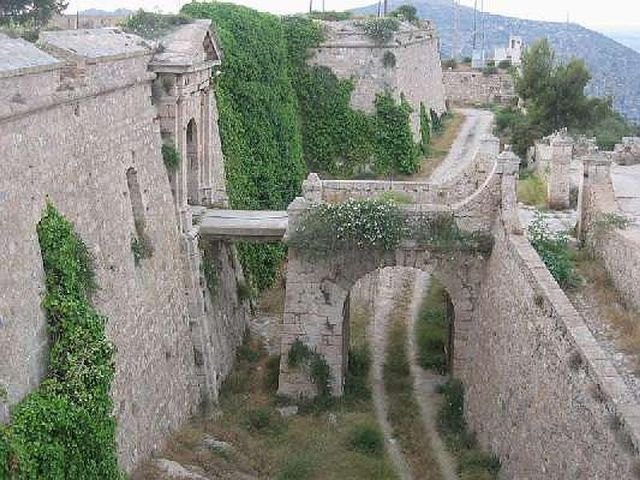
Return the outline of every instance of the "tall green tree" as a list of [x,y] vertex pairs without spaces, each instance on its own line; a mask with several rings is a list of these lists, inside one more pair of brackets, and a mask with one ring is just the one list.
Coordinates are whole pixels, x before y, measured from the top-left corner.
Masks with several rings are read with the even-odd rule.
[[0,25],[23,25],[36,28],[46,25],[53,15],[58,14],[65,10],[68,4],[67,0],[0,0]]

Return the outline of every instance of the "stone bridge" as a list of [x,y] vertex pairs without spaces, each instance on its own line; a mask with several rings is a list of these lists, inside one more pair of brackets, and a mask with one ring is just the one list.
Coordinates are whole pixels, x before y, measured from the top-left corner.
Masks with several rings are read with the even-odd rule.
[[[313,395],[315,387],[307,375],[287,367],[287,353],[294,342],[300,340],[325,358],[331,369],[332,389],[335,395],[342,394],[346,371],[349,336],[349,322],[345,315],[348,310],[350,289],[359,278],[385,266],[403,266],[421,269],[433,275],[441,281],[450,295],[455,315],[453,366],[458,373],[467,365],[466,347],[486,256],[471,252],[450,252],[434,251],[419,242],[405,240],[395,252],[375,253],[368,251],[344,252],[323,260],[305,258],[305,253],[290,245],[287,272],[286,299],[281,339],[282,358],[279,393],[292,396]],[[456,177],[441,183],[418,181],[378,181],[322,180],[313,172],[303,184],[303,196],[295,199],[286,212],[245,211],[194,209],[194,221],[200,237],[228,241],[284,241],[295,230],[298,221],[307,210],[322,202],[335,203],[351,199],[372,199],[391,193],[402,197],[404,203],[400,208],[410,224],[421,218],[447,214],[453,218],[457,227],[464,232],[491,234],[497,221],[513,223],[512,229],[518,229],[514,215],[509,220],[501,213],[505,205],[515,206],[515,189],[519,160],[512,152],[499,153],[499,142],[495,137],[487,136],[482,141],[473,161]]]

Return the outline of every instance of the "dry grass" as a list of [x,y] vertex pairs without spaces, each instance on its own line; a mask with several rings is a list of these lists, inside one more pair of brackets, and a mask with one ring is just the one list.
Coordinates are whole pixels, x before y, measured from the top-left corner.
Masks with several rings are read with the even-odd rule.
[[[234,372],[226,382],[221,396],[219,408],[193,420],[171,439],[161,457],[176,461],[183,465],[194,465],[202,469],[204,475],[213,478],[229,478],[242,473],[260,478],[280,480],[315,480],[338,479],[365,480],[393,480],[397,478],[386,455],[374,456],[354,451],[350,446],[354,430],[363,425],[376,424],[371,401],[338,402],[327,410],[317,410],[283,419],[276,410],[280,401],[265,380],[269,370],[267,356],[255,341],[251,341],[248,348],[241,350]],[[215,452],[203,446],[203,437],[208,436],[231,443],[234,449],[227,453]],[[142,467],[132,476],[132,480],[149,480],[159,478],[153,466],[149,464]],[[330,420],[330,415],[335,417],[336,421]]]
[[443,130],[439,133],[433,135],[431,142],[429,155],[424,158],[421,165],[420,171],[411,178],[416,179],[425,179],[431,176],[433,172],[443,161],[449,152],[454,142],[458,135],[466,117],[460,110],[454,110],[444,120]]
[[604,267],[600,261],[593,258],[585,252],[581,252],[577,255],[576,262],[577,271],[584,280],[577,290],[573,295],[580,295],[595,307],[600,317],[613,327],[614,332],[613,337],[622,351],[635,357],[637,373],[640,373],[640,313],[629,307],[625,304]]
[[519,181],[518,182],[518,193],[517,191],[518,200],[526,205],[533,206],[539,208],[547,208],[547,186],[544,180],[536,174],[531,172],[523,172]]
[[388,341],[386,348],[383,374],[388,410],[388,418],[394,430],[394,436],[398,439],[402,451],[409,464],[414,477],[423,480],[439,480],[443,478],[440,468],[429,443],[428,436],[421,418],[419,406],[415,398],[407,348],[407,340],[408,330],[406,314],[410,300],[408,293],[411,288],[405,288],[403,294],[397,298],[391,320]]

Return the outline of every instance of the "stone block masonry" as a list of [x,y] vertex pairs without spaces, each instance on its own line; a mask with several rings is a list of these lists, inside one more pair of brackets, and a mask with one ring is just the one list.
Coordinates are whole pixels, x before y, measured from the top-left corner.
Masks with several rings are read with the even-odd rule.
[[496,104],[509,105],[517,98],[515,94],[513,79],[511,75],[507,73],[485,74],[479,71],[444,70],[443,75],[444,86],[447,100],[451,105],[470,106],[481,106],[491,104]]
[[357,21],[324,22],[327,40],[316,49],[309,63],[328,67],[341,79],[352,79],[355,87],[351,99],[352,107],[369,113],[375,112],[376,94],[389,92],[399,101],[402,94],[413,109],[411,116],[411,125],[416,141],[420,140],[420,104],[423,103],[428,113],[431,108],[439,115],[446,111],[445,97],[439,53],[439,41],[432,24],[425,22],[418,26],[402,23],[394,38],[385,44],[377,43],[366,35]]
[[520,480],[589,478],[614,479],[636,479],[637,452],[640,445],[640,410],[636,398],[620,377],[580,317],[556,283],[524,235],[502,233],[497,234],[497,241],[483,280],[478,313],[473,322],[472,365],[463,379],[467,389],[466,415],[472,429],[476,431],[482,444],[501,457],[503,478]]
[[[153,74],[148,71],[152,52],[142,39],[113,30],[50,32],[41,38],[41,50],[25,42],[0,38],[0,228],[0,387],[8,396],[0,395],[0,416],[7,416],[7,405],[14,404],[37,387],[47,368],[47,323],[40,305],[44,291],[42,264],[36,231],[45,203],[49,200],[70,220],[94,256],[98,290],[93,301],[97,309],[108,317],[107,334],[117,347],[116,375],[112,390],[118,425],[118,444],[120,464],[127,471],[161,447],[168,434],[195,412],[205,394],[215,397],[220,381],[229,371],[246,323],[246,308],[237,298],[238,267],[233,248],[219,243],[212,252],[221,286],[210,297],[199,268],[201,257],[197,238],[180,228],[176,204],[161,154],[161,134],[157,111],[151,103]],[[131,240],[141,237],[140,229],[153,252],[135,264]],[[209,147],[201,142],[195,154]],[[216,105],[203,101],[204,109]]]

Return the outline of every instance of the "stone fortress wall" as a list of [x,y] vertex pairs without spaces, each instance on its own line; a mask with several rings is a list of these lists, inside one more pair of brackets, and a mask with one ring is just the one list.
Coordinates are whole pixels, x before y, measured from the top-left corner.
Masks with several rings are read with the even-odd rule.
[[506,73],[485,74],[481,71],[451,70],[443,70],[443,77],[444,87],[447,101],[452,105],[461,106],[482,106],[495,103],[505,105],[510,105],[517,98],[515,94],[513,78],[510,74]]
[[420,104],[423,103],[427,111],[432,109],[439,115],[446,111],[445,98],[439,52],[439,41],[432,23],[424,22],[417,26],[403,22],[392,40],[384,44],[378,43],[367,36],[356,20],[355,21],[323,22],[327,36],[325,42],[316,49],[309,63],[328,67],[341,79],[352,79],[355,87],[350,101],[353,108],[370,113],[374,112],[376,95],[389,90],[398,101],[402,93],[412,107],[411,124],[416,140],[420,139]]
[[[238,299],[236,283],[242,280],[234,248],[220,242],[208,245],[221,283],[212,299],[200,272],[201,257],[198,239],[191,230],[186,188],[176,191],[172,184],[186,185],[196,169],[195,191],[204,192],[206,199],[224,201],[224,174],[208,74],[215,60],[207,40],[208,22],[185,26],[198,41],[191,44],[191,61],[182,73],[170,72],[170,58],[156,58],[155,69],[165,66],[167,74],[184,85],[172,89],[173,107],[186,116],[169,128],[152,102],[152,83],[157,76],[149,67],[154,51],[140,38],[111,29],[44,33],[38,47],[20,40],[0,38],[0,155],[3,172],[0,184],[0,385],[9,397],[0,406],[0,420],[8,421],[8,408],[37,386],[46,372],[48,338],[44,314],[40,306],[44,291],[42,263],[36,228],[47,200],[71,220],[94,256],[98,290],[93,303],[109,320],[106,333],[116,346],[116,375],[112,390],[118,426],[119,459],[126,471],[161,447],[168,433],[182,424],[206,398],[216,396],[220,380],[229,372],[246,324],[246,306]],[[161,132],[175,143],[183,158],[179,171],[170,175],[163,163]],[[131,245],[141,229],[154,254],[135,263]],[[169,100],[156,96],[153,100],[169,111]],[[198,76],[197,89],[189,81]]]

